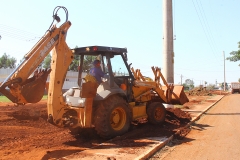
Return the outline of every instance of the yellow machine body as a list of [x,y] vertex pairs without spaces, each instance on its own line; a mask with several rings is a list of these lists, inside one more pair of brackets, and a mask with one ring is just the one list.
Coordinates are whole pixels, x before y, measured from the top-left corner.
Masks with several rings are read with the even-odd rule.
[[[165,115],[160,116],[162,111],[165,114],[165,110],[161,103],[174,104],[185,104],[188,100],[183,90],[183,86],[175,86],[172,84],[168,84],[161,73],[160,69],[152,67],[153,72],[155,77],[154,80],[141,74],[140,69],[135,70],[129,66],[124,58],[123,59],[125,65],[129,72],[128,78],[124,79],[119,86],[114,82],[116,78],[111,68],[109,68],[110,80],[99,85],[91,76],[87,75],[84,83],[78,83],[78,88],[75,88],[71,95],[63,95],[62,90],[67,71],[74,58],[76,49],[71,50],[66,43],[66,37],[68,30],[71,26],[71,22],[66,20],[59,28],[53,24],[35,46],[26,54],[24,60],[8,77],[4,82],[0,83],[0,92],[2,93],[13,102],[17,104],[36,103],[41,100],[46,88],[48,93],[47,107],[48,115],[48,122],[60,127],[79,128],[88,128],[95,127],[99,135],[105,138],[121,135],[127,131],[132,120],[146,119],[149,118],[153,123],[164,122]],[[103,49],[107,50],[101,55],[106,56],[107,62],[111,63],[110,59],[117,55],[126,56],[127,48],[98,47],[93,46],[92,48],[79,48],[82,52],[80,66],[83,65],[83,58],[84,54],[89,55],[90,50],[97,51]],[[51,69],[37,69],[44,59],[52,50]],[[66,101],[71,98],[73,100],[77,99],[77,102],[83,102],[85,103],[74,106],[72,101]],[[55,13],[53,17],[58,21],[60,20]],[[97,91],[102,88],[102,95],[98,94]],[[46,83],[49,74],[50,74],[49,83]],[[160,79],[163,81],[164,85],[160,84]],[[66,11],[66,7],[58,6],[62,8]],[[154,116],[159,118],[153,119]],[[98,55],[98,52],[93,53]],[[81,75],[80,70],[78,75]]]

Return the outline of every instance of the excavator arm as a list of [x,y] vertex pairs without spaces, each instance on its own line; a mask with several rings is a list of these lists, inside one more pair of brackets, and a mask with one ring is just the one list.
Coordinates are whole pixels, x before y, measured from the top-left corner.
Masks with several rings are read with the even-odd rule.
[[[79,126],[88,127],[92,127],[91,116],[92,112],[93,94],[89,99],[88,91],[91,86],[88,86],[87,83],[81,87],[85,91],[82,95],[85,100],[81,103],[85,103],[85,107],[73,107],[67,104],[63,96],[62,91],[63,84],[65,80],[66,74],[70,64],[74,58],[74,50],[69,49],[68,45],[66,43],[66,38],[67,32],[71,25],[71,22],[67,20],[67,9],[61,6],[57,6],[54,10],[53,16],[54,20],[60,21],[60,19],[57,15],[57,11],[61,8],[65,10],[66,16],[66,21],[59,27],[57,27],[52,23],[46,33],[39,41],[24,57],[24,61],[8,76],[4,82],[0,83],[0,92],[10,99],[14,103],[18,104],[35,103],[41,100],[45,90],[46,82],[48,75],[50,75],[48,86],[48,98],[47,102],[48,118],[48,122],[59,127],[71,127],[73,128]],[[51,69],[37,69],[40,64],[49,53],[52,50]],[[84,93],[88,94],[86,97]]]
[[[71,51],[68,47],[65,41],[68,29],[71,25],[71,22],[66,20],[59,28],[51,24],[50,28],[48,29],[46,33],[38,42],[24,57],[24,60],[20,64],[5,80],[5,81],[0,84],[0,92],[13,102],[18,104],[35,103],[41,100],[45,90],[46,81],[48,76],[52,69],[37,69],[46,56],[49,54],[52,49],[56,50],[60,52],[59,54],[63,54],[68,53],[72,55]],[[65,7],[57,6],[54,11],[56,11],[53,15],[53,22],[55,20],[60,21],[60,19],[57,15],[57,11],[62,7],[66,13],[67,18],[67,11]],[[57,55],[52,60],[52,66],[56,61]],[[67,72],[68,64],[64,65],[66,60],[62,62],[66,69]],[[72,60],[71,56],[69,60]]]

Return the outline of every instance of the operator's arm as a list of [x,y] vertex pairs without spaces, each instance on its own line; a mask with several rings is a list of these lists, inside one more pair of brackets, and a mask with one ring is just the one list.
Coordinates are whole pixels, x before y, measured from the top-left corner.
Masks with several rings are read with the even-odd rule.
[[99,67],[97,73],[99,77],[103,77],[105,74]]
[[101,69],[102,68],[96,68],[96,72],[98,79],[99,83],[102,83],[103,81],[103,79],[101,78],[103,78],[105,74]]

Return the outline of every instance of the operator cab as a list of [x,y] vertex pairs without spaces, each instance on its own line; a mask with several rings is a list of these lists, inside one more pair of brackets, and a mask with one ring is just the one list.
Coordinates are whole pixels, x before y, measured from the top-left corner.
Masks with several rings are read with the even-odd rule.
[[103,78],[103,82],[98,85],[97,89],[97,93],[94,99],[96,101],[105,99],[110,96],[114,94],[119,94],[125,98],[129,103],[132,99],[132,93],[131,89],[134,78],[131,71],[130,72],[130,67],[127,62],[127,49],[125,48],[108,47],[102,46],[90,46],[88,47],[84,47],[72,49],[75,56],[79,56],[79,67],[78,82],[79,90],[81,90],[81,87],[84,82],[84,77],[82,77],[83,73],[89,73],[90,69],[93,67],[92,62],[97,59],[101,61],[101,69],[105,74]]

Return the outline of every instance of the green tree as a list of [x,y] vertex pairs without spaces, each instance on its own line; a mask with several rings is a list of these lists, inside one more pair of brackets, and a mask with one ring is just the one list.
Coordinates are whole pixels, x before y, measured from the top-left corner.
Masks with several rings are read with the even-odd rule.
[[16,62],[17,60],[13,57],[11,57],[5,53],[4,53],[2,57],[0,57],[0,68],[15,68],[16,66]]
[[[228,86],[229,87],[227,82],[225,82],[225,89],[228,90]],[[224,82],[222,82],[221,87],[223,91],[224,88]]]
[[51,56],[49,53],[45,58],[43,62],[42,63],[42,67],[46,69],[51,67]]
[[[84,72],[88,72],[92,66],[92,62],[98,57],[95,56],[85,55],[84,57],[83,66],[83,70]],[[76,71],[78,71],[78,67],[80,62],[79,63],[80,56],[75,55],[73,60],[69,67],[69,70]]]
[[85,56],[83,66],[83,70],[87,72],[89,71],[92,66],[93,61],[97,59],[97,57],[95,56]]
[[190,79],[186,79],[185,82],[186,83],[183,83],[184,88],[185,87],[189,87],[190,89],[193,88],[194,88],[194,81]]
[[184,90],[189,90],[190,89],[188,85],[185,83],[181,84],[184,86]]
[[208,90],[213,90],[215,87],[215,85],[213,84],[208,84],[207,87]]
[[69,70],[74,71],[78,71],[79,62],[80,56],[74,55],[74,58],[69,67]]
[[[99,59],[99,57],[98,56],[94,56],[86,55],[84,56],[83,65],[83,72],[88,72],[92,66],[92,62],[97,59]],[[74,58],[72,62],[69,67],[69,70],[74,71],[78,71],[78,67],[80,64],[80,56],[76,55],[74,55]],[[77,48],[78,48],[78,46],[74,47]]]
[[[239,49],[236,51],[234,51],[230,52],[230,54],[231,56],[226,58],[226,60],[232,61],[235,62],[240,60],[240,46],[240,42],[238,42],[238,47]],[[239,65],[240,67],[240,64]]]

